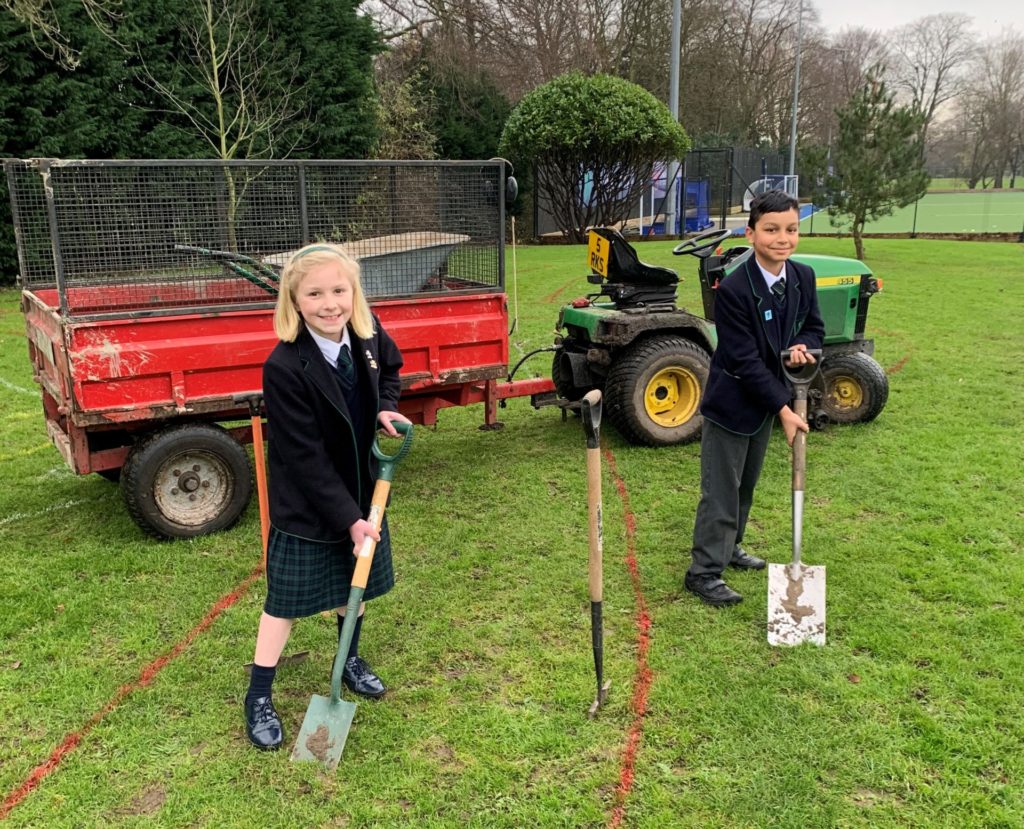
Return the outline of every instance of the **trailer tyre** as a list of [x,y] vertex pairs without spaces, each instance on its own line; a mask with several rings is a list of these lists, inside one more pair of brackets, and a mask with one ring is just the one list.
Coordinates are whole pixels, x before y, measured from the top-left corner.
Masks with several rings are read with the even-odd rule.
[[604,395],[606,415],[622,436],[632,443],[653,446],[684,444],[695,440],[700,434],[702,423],[699,406],[710,368],[710,355],[696,344],[677,335],[649,337],[632,346],[614,360],[605,383]]
[[212,533],[229,527],[238,519],[248,504],[252,488],[251,471],[246,450],[222,428],[208,424],[188,424],[167,428],[142,438],[130,452],[122,469],[121,491],[131,517],[147,533],[162,538],[186,538]]
[[821,409],[831,422],[845,424],[871,421],[881,412],[887,401],[889,390],[888,378],[880,365],[868,355],[861,352],[835,355],[827,355],[823,361],[821,371],[822,392]]

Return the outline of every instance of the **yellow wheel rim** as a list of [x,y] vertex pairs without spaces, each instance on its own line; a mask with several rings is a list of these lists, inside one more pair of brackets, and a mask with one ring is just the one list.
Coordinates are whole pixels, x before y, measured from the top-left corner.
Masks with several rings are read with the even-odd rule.
[[864,398],[863,389],[860,383],[853,377],[844,375],[836,375],[832,380],[829,398],[833,406],[837,409],[846,411],[858,409],[863,404]]
[[661,370],[651,378],[644,391],[644,404],[647,415],[658,425],[667,428],[676,427],[688,421],[696,414],[700,398],[700,386],[697,376],[692,372],[684,368],[675,366]]

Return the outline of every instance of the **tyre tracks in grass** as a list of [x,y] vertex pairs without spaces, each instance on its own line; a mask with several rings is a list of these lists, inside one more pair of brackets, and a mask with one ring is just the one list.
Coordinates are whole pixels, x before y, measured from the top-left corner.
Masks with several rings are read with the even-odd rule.
[[167,665],[189,647],[226,610],[235,604],[263,574],[262,567],[259,566],[230,592],[221,597],[207,613],[205,617],[170,649],[146,665],[132,681],[121,685],[107,703],[93,714],[80,728],[67,734],[46,760],[35,768],[22,783],[8,793],[0,806],[0,820],[4,820],[16,806],[24,800],[44,779],[57,770],[66,757],[76,748],[95,726],[101,722],[134,692],[148,686]]

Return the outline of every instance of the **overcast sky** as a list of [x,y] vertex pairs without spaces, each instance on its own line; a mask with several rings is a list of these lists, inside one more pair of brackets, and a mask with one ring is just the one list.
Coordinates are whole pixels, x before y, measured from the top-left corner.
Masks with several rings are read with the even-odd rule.
[[968,2],[953,0],[804,0],[806,7],[809,3],[818,10],[820,23],[827,31],[835,32],[845,27],[858,26],[884,31],[897,27],[929,14],[952,12],[961,12],[974,18],[974,28],[981,37],[997,36],[1006,27],[1014,27],[1018,33],[1024,34],[1024,3],[1019,0],[972,0]]

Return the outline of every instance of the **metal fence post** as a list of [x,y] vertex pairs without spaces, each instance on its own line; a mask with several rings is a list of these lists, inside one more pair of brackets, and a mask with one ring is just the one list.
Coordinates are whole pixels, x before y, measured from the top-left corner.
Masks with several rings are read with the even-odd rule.
[[68,317],[69,309],[63,258],[59,239],[58,222],[53,186],[53,180],[50,159],[41,159],[38,168],[42,177],[47,209],[47,214],[50,232],[51,246],[54,262],[54,271],[62,317]]
[[300,222],[302,237],[302,246],[310,242],[307,206],[306,175],[306,167],[303,162],[299,162],[298,167],[298,187]]

